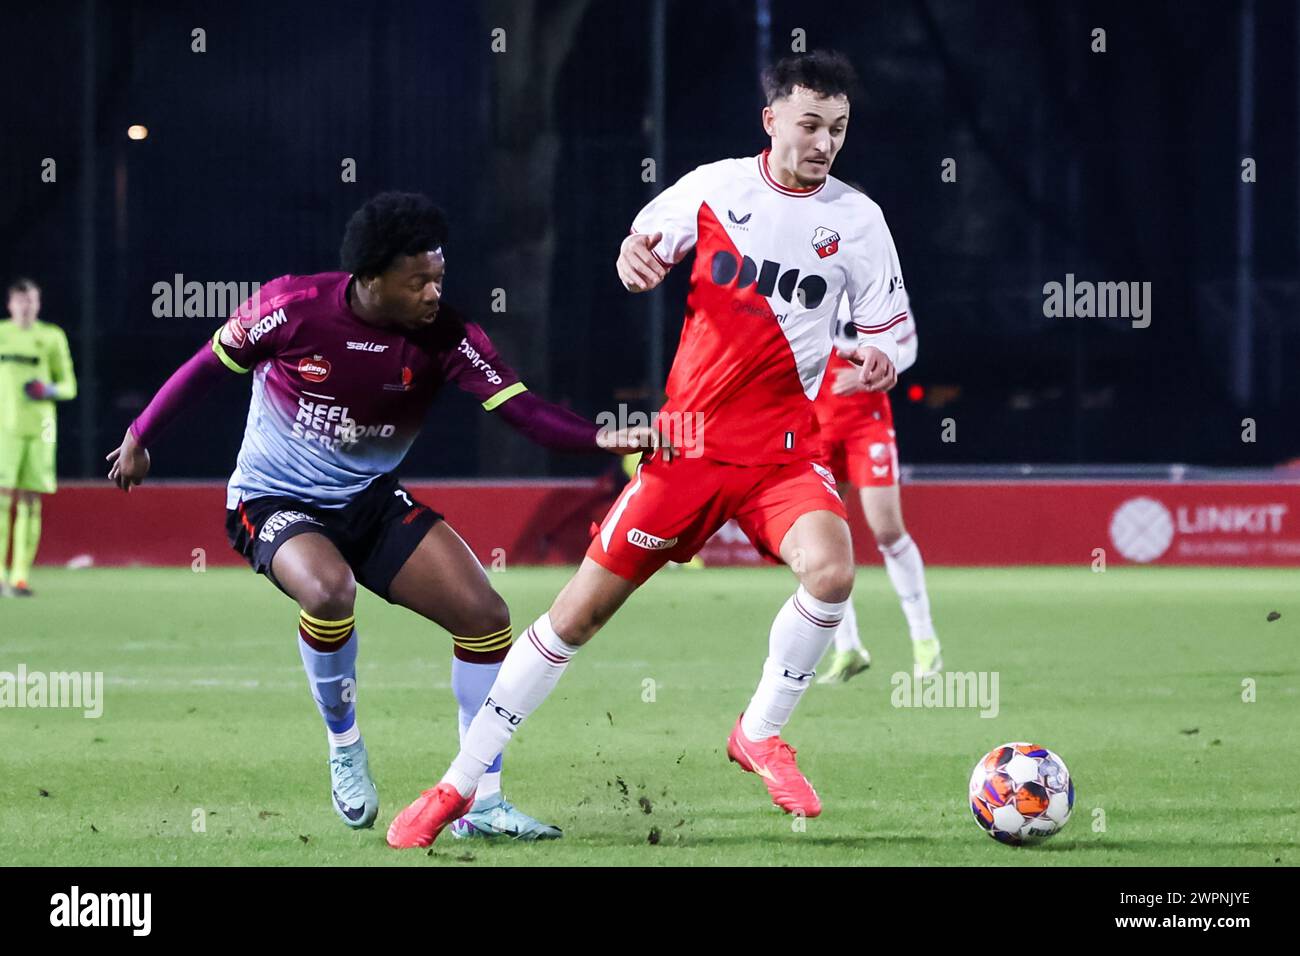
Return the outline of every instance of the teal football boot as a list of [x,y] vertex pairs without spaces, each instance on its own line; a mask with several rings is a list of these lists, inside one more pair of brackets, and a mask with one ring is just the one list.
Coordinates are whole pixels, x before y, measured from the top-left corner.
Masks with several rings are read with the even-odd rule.
[[545,824],[524,813],[499,795],[485,805],[476,805],[466,814],[451,824],[450,831],[454,837],[460,839],[505,837],[513,840],[528,841],[559,839],[563,832],[557,827]]
[[367,751],[363,739],[353,744],[343,747],[332,747],[329,761],[331,776],[331,801],[335,810],[347,826],[354,829],[371,828],[378,814],[379,802],[377,791],[369,771]]

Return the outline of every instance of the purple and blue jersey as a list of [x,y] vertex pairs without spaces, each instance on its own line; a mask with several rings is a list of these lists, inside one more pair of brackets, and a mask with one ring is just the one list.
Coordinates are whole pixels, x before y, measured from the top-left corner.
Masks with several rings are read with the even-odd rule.
[[528,391],[513,370],[503,363],[485,332],[443,303],[434,322],[417,331],[388,330],[365,323],[353,313],[347,301],[348,273],[336,272],[307,276],[285,276],[267,283],[168,379],[129,428],[137,442],[147,450],[165,429],[202,395],[230,373],[252,374],[253,388],[243,443],[228,486],[227,507],[234,510],[241,500],[274,495],[288,497],[322,508],[343,508],[379,477],[395,470],[409,451],[438,390],[448,382],[467,392],[530,440],[553,451],[594,452],[603,448],[597,425]]
[[379,476],[395,470],[407,454],[438,390],[448,382],[475,396],[488,411],[527,389],[513,370],[503,364],[484,331],[444,305],[432,325],[414,332],[381,329],[360,320],[346,301],[350,274],[334,272],[307,276],[284,276],[267,283],[212,337],[211,350],[230,371],[252,374],[252,394],[242,446],[227,491],[227,508],[235,508],[240,500],[268,495],[287,496],[321,508],[343,507]]

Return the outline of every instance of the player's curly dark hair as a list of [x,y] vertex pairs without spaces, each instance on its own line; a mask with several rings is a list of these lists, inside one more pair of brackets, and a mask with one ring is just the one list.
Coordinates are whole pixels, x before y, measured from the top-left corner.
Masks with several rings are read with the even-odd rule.
[[802,87],[826,97],[844,95],[852,102],[859,93],[857,74],[847,57],[835,50],[816,50],[811,52],[782,58],[763,72],[762,83],[768,106],[778,99],[789,96],[795,87]]
[[363,279],[383,273],[397,257],[427,252],[444,245],[448,236],[448,226],[444,212],[427,197],[418,193],[384,192],[373,197],[353,214],[347,225],[340,250],[341,265],[344,270]]

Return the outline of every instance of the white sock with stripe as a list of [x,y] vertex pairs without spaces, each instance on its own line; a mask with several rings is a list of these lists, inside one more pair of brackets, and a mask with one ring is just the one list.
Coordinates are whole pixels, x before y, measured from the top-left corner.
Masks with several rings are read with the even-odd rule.
[[566,643],[555,634],[547,614],[543,614],[513,646],[505,659],[484,703],[464,734],[460,751],[442,780],[453,785],[463,797],[473,792],[490,765],[502,753],[517,727],[541,704],[555,686],[578,647]]
[[817,600],[801,585],[774,618],[770,633],[769,652],[759,684],[742,718],[741,729],[748,739],[758,741],[778,735],[787,722],[814,675],[816,664],[832,641],[849,601],[832,603]]
[[858,629],[855,610],[851,600],[845,606],[843,618],[834,635],[834,646],[836,651],[840,652],[863,649]]
[[884,558],[885,567],[900,601],[900,605],[909,627],[912,640],[917,641],[935,637],[925,580],[924,565],[919,549],[910,535],[905,534],[889,547],[877,547]]

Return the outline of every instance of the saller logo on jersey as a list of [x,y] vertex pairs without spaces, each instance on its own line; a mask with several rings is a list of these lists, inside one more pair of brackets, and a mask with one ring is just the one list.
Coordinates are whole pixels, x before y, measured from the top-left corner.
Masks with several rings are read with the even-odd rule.
[[678,541],[678,537],[666,539],[655,536],[638,529],[634,528],[627,532],[627,540],[633,545],[649,550],[662,550],[674,546]]
[[812,238],[812,245],[818,256],[823,259],[835,254],[838,250],[840,236],[836,231],[820,226],[815,231]]
[[346,344],[348,350],[356,350],[370,352],[381,353],[387,350],[389,346],[385,344],[379,344],[371,342],[360,342],[348,341]]
[[329,375],[331,368],[330,363],[318,354],[308,358],[303,358],[298,365],[298,371],[301,376],[308,381],[315,383],[323,382]]

